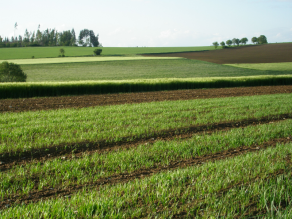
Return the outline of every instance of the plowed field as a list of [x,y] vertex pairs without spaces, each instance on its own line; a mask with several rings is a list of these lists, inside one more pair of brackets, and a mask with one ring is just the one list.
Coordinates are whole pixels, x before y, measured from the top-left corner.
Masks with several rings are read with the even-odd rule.
[[267,63],[288,62],[292,62],[292,43],[282,43],[280,44],[273,44],[250,46],[246,46],[234,47],[226,49],[207,51],[194,52],[178,53],[160,54],[144,55],[147,56],[172,57],[182,57],[190,59],[194,59],[198,60],[211,62],[219,64],[224,64],[247,63]]
[[292,93],[292,85],[286,86],[273,86],[251,87],[230,88],[210,89],[181,90],[174,91],[152,92],[131,93],[96,95],[72,96],[53,97],[41,98],[15,99],[10,99],[0,100],[0,112],[19,112],[24,111],[45,110],[67,108],[77,108],[106,105],[113,105],[131,103],[137,103],[159,101],[185,100],[196,99],[214,98],[238,96],[246,96],[270,94],[283,93]]

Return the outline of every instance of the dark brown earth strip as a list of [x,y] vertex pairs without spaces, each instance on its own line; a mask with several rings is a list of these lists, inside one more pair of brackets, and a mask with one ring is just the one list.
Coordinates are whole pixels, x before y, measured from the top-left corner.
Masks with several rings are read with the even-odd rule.
[[27,204],[31,202],[33,203],[37,202],[41,200],[46,200],[52,198],[61,197],[65,197],[70,198],[72,194],[76,193],[84,188],[92,190],[93,188],[96,189],[103,185],[114,185],[120,183],[125,183],[135,179],[142,179],[146,177],[149,177],[160,172],[178,169],[196,165],[200,165],[208,162],[212,162],[225,159],[230,158],[251,152],[256,152],[265,149],[269,147],[275,147],[279,143],[285,144],[291,142],[292,140],[290,137],[286,138],[273,139],[260,145],[253,145],[249,147],[243,146],[235,149],[231,149],[213,154],[203,156],[199,157],[194,157],[190,159],[180,160],[175,161],[171,162],[168,166],[164,166],[158,165],[151,168],[145,169],[141,169],[132,173],[125,173],[109,176],[105,178],[100,179],[97,181],[80,185],[76,184],[68,187],[69,188],[62,189],[60,184],[60,188],[47,188],[43,190],[39,191],[37,189],[26,196],[19,196],[15,195],[10,197],[5,198],[0,204],[0,209],[4,209],[13,205],[23,203]]
[[267,63],[288,62],[292,62],[292,57],[291,53],[292,49],[292,43],[280,43],[278,44],[271,44],[251,46],[246,46],[232,47],[227,49],[213,50],[206,51],[188,52],[173,53],[161,54],[152,54],[148,55],[146,54],[143,56],[166,57],[180,57],[210,62],[221,64],[247,63]]
[[72,159],[72,153],[74,153],[74,159],[78,159],[79,157],[83,157],[84,153],[88,154],[99,153],[104,153],[121,149],[129,149],[145,143],[153,143],[160,140],[165,141],[169,141],[175,139],[180,139],[189,138],[196,134],[204,132],[208,134],[218,131],[226,131],[235,128],[241,128],[252,125],[266,124],[272,122],[277,122],[283,120],[292,118],[292,114],[283,114],[279,115],[272,115],[260,118],[251,118],[238,121],[229,121],[212,124],[200,125],[186,127],[175,129],[163,130],[159,132],[148,134],[150,135],[140,138],[134,138],[135,136],[124,137],[121,141],[116,142],[108,140],[104,140],[97,142],[91,142],[87,141],[78,143],[68,143],[29,151],[23,152],[17,151],[12,154],[7,153],[3,154],[0,154],[0,171],[6,171],[17,165],[25,165],[31,162],[35,162],[40,161],[41,163],[58,157],[62,157],[62,159]]
[[96,106],[111,105],[127,104],[148,102],[184,100],[198,99],[217,98],[224,97],[247,96],[271,94],[284,93],[292,93],[292,85],[285,86],[271,86],[249,87],[230,88],[210,89],[179,90],[173,91],[149,92],[129,93],[98,95],[68,96],[39,98],[17,99],[0,99],[0,113],[9,112],[19,112],[28,111],[45,110],[69,108],[79,108]]

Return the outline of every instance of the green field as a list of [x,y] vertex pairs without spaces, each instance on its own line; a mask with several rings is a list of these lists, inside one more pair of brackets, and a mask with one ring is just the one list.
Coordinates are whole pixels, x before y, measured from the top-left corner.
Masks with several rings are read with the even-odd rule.
[[[0,202],[1,206],[0,217],[5,218],[101,218],[156,218],[186,217],[211,218],[221,217],[226,218],[262,217],[269,218],[289,218],[292,214],[292,183],[291,179],[292,169],[292,143],[277,143],[277,139],[292,139],[292,119],[251,123],[244,127],[236,127],[244,119],[276,118],[284,114],[292,115],[291,94],[271,95],[179,101],[170,101],[84,108],[2,114],[0,118],[0,157],[21,158],[32,162],[15,164],[9,169],[0,172]],[[161,140],[156,140],[157,136],[166,135],[168,130],[187,131],[190,127],[206,124],[207,130],[187,137]],[[74,152],[82,142],[96,144],[96,152],[91,154],[83,153],[75,157]],[[98,153],[98,143],[102,140],[115,143],[121,147],[114,150]],[[225,130],[217,131],[212,127],[221,122],[230,122],[236,126]],[[48,159],[54,145],[54,150],[61,151],[65,148],[70,149],[66,157],[62,155]],[[139,138],[148,139],[152,142],[140,143],[128,149],[123,144],[134,142]],[[189,164],[188,161],[204,158],[210,156],[211,162],[205,161],[199,164]],[[41,152],[46,158],[39,160],[33,160],[35,152]],[[62,191],[79,188],[68,195]],[[169,168],[182,162],[189,165]],[[120,181],[124,176],[130,176],[130,181]],[[253,149],[247,153],[243,152],[242,147]],[[31,203],[29,197],[37,197],[37,201]],[[49,199],[40,194],[49,194],[53,191]],[[241,151],[235,156],[228,157],[231,153]],[[212,156],[219,156],[220,160],[212,160]],[[29,200],[23,203],[22,199]]]
[[[166,218],[292,218],[292,93],[218,98],[154,102],[49,110],[18,112],[0,111],[0,218]],[[129,92],[272,85],[292,85],[292,68],[290,63],[223,65],[188,59],[149,59],[136,54],[203,50],[214,49],[213,47],[155,48],[103,48],[103,55],[99,57],[90,57],[94,48],[65,47],[65,58],[57,58],[60,47],[38,48],[0,48],[0,60],[9,60],[19,64],[28,76],[28,82],[20,83],[0,83],[0,106],[9,109],[12,100],[1,101],[4,98],[21,98],[70,95],[101,94]],[[50,104],[55,104],[52,97]]]
[[252,69],[266,71],[281,71],[286,72],[287,70],[290,74],[292,71],[292,62],[284,62],[282,63],[267,63],[249,64],[226,64],[226,66],[231,66],[241,68]]
[[[0,48],[0,60],[21,59],[31,59],[33,55],[35,59],[42,58],[51,58],[58,57],[60,48],[63,48],[65,51],[65,56],[72,57],[88,56],[92,56],[95,48],[91,47],[22,47],[20,48]],[[207,46],[205,47],[102,47],[102,56],[132,56],[137,54],[156,53],[162,53],[179,52],[192,51],[215,50],[214,46]]]
[[15,151],[33,150],[33,149],[59,145],[65,143],[89,141],[100,141],[104,139],[111,141],[120,141],[124,139],[140,138],[145,136],[151,137],[154,133],[154,129],[157,134],[165,130],[182,128],[194,125],[201,125],[210,124],[226,121],[236,121],[251,118],[259,118],[271,115],[279,115],[291,112],[292,106],[292,94],[280,94],[276,95],[272,95],[215,99],[192,100],[186,101],[170,101],[147,103],[86,108],[78,109],[69,109],[54,111],[43,111],[18,113],[6,113],[0,118],[1,130],[0,137],[1,141],[0,148],[0,153],[9,153]]
[[[178,59],[182,59],[178,57],[148,57],[135,56],[131,57],[70,57],[54,58],[50,58],[30,59],[18,59],[10,60],[8,61],[19,65],[26,65],[47,64],[51,64],[70,63],[78,63],[97,62],[118,61],[140,60],[158,60],[171,59],[169,60]],[[1,63],[6,60],[0,60],[0,64]]]
[[[118,80],[141,79],[170,78],[186,78],[209,77],[233,77],[244,76],[267,75],[282,75],[283,71],[271,71],[259,70],[245,69],[229,66],[221,65],[203,61],[184,59],[155,59],[151,60],[142,58],[142,60],[119,61],[101,62],[64,63],[55,64],[21,65],[22,69],[28,75],[27,82],[45,82],[52,81],[59,82],[89,80]],[[287,74],[292,73],[292,71],[284,73]],[[112,58],[100,58],[103,59],[113,59]],[[55,60],[63,60],[61,58]],[[126,57],[121,58],[122,59],[126,59]],[[50,61],[52,59],[45,59]]]
[[212,88],[220,88],[244,86],[257,86],[280,85],[290,85],[292,82],[292,75],[273,75],[271,76],[257,76],[235,77],[215,77],[193,78],[168,78],[146,79],[120,80],[81,81],[65,82],[34,82],[4,83],[0,84],[0,99],[9,98],[20,98],[52,96],[77,95],[94,94],[102,94],[117,93],[134,92],[157,91],[168,90],[189,89]]

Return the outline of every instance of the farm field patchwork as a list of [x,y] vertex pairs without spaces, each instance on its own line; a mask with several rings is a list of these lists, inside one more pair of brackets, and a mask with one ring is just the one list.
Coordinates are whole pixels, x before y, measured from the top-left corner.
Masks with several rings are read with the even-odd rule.
[[[134,60],[125,61],[126,59],[132,59],[132,57],[103,57],[99,58],[85,57],[83,58],[66,58],[69,60],[80,59],[90,59],[94,60],[98,59],[102,60],[109,59],[115,59],[116,61],[104,62],[63,63],[55,64],[45,64],[21,65],[22,69],[28,75],[27,82],[48,82],[50,81],[61,82],[87,80],[118,80],[141,79],[170,78],[187,78],[210,77],[232,77],[245,76],[268,75],[276,75],[289,74],[289,72],[285,72],[278,70],[271,71],[269,70],[258,70],[237,68],[232,66],[226,66],[202,61],[186,59],[178,59],[170,57],[175,59],[169,60],[165,57],[154,57],[154,60],[141,59],[141,57],[133,57]],[[55,59],[44,59],[48,61],[54,60],[62,62],[63,58]],[[33,60],[27,60],[30,61],[38,61],[38,59]],[[166,58],[166,59],[158,59],[160,58]],[[119,59],[124,61],[117,61]],[[144,57],[147,58],[153,58],[151,57]]]
[[226,65],[235,67],[251,69],[259,70],[270,71],[285,71],[292,72],[292,62],[285,62],[281,63],[266,63],[248,64],[226,64]]
[[233,64],[244,63],[242,64],[251,63],[271,63],[288,62],[292,62],[291,49],[292,51],[292,43],[278,43],[276,44],[254,45],[234,47],[226,49],[207,51],[189,52],[183,53],[161,54],[146,55],[144,56],[167,57],[181,57],[191,59],[199,60],[221,64]]
[[[214,63],[188,59],[138,60],[22,65],[30,78],[39,82],[17,83],[4,83],[0,85],[0,98],[17,98],[0,100],[0,218],[292,218],[292,93],[290,64],[282,56],[264,57],[273,61],[281,59],[283,63],[259,64],[253,69],[217,64],[225,59],[247,58],[238,54],[274,51],[285,55],[291,45],[268,44],[263,46],[249,46],[216,51],[194,52],[190,54],[208,54],[208,59],[212,58]],[[132,56],[142,50],[150,53],[190,51],[183,48],[104,48],[105,55],[114,53],[118,56]],[[92,48],[65,47],[67,53],[86,56]],[[44,48],[23,48],[27,53],[9,54],[15,58],[29,58],[29,52]],[[50,56],[60,48],[46,48]],[[219,53],[228,54],[219,60],[215,58]],[[90,78],[96,81],[82,81]],[[91,93],[100,95],[79,95]],[[217,88],[232,86],[237,88]],[[171,89],[191,89],[171,91]],[[211,89],[193,89],[202,87]],[[259,86],[255,87],[242,87],[238,86]]]
[[89,107],[90,108],[2,113],[0,119],[1,136],[0,141],[0,215],[4,218],[15,217],[45,218],[138,217],[157,217],[161,218],[178,217],[214,217],[218,216],[230,218],[239,217],[282,215],[287,216],[291,215],[291,190],[292,118],[291,93],[280,94],[157,102]]
[[[60,48],[63,48],[65,51],[65,55],[69,57],[92,56],[95,48],[91,47],[21,47],[19,48],[0,48],[0,60],[23,59],[30,59],[33,55],[36,59],[43,58],[53,58],[58,57]],[[158,53],[180,52],[191,51],[197,51],[212,50],[216,49],[212,46],[205,46],[200,47],[103,47],[98,49],[102,49],[102,56],[132,56],[137,54]]]

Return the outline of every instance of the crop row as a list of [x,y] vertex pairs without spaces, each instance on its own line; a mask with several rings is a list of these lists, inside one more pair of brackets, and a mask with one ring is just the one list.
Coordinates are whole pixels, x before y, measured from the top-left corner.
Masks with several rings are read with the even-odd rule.
[[110,218],[139,217],[151,217],[168,218],[173,215],[181,213],[187,208],[189,214],[204,217],[214,217],[223,216],[227,218],[252,215],[254,210],[270,214],[270,210],[284,211],[284,207],[291,205],[292,186],[291,173],[291,161],[292,143],[284,145],[279,145],[275,148],[270,148],[256,153],[252,153],[225,160],[168,172],[163,172],[141,180],[137,180],[122,184],[101,187],[97,190],[91,190],[89,194],[86,189],[68,198],[57,198],[32,204],[16,204],[1,212],[1,216],[7,218],[19,218],[23,217],[38,218],[84,218],[93,216]]
[[73,95],[96,94],[131,92],[156,91],[167,90],[189,89],[208,88],[238,87],[243,86],[255,86],[278,85],[288,85],[292,84],[292,75],[283,75],[281,76],[251,76],[245,77],[195,78],[180,79],[176,78],[152,79],[127,80],[113,81],[92,81],[70,82],[58,82],[36,83],[32,82],[28,83],[2,83],[0,86],[0,99],[9,98],[24,98],[33,97],[52,96]]
[[151,137],[156,133],[163,133],[170,129],[177,130],[180,128],[187,128],[191,126],[206,125],[210,125],[211,128],[214,123],[229,121],[237,122],[244,119],[255,118],[259,118],[291,113],[292,105],[291,99],[292,94],[278,94],[259,96],[222,98],[180,101],[170,101],[158,102],[97,107],[77,109],[67,109],[61,110],[28,112],[18,113],[5,113],[0,116],[0,154],[11,153],[16,153],[72,143],[93,142],[104,140],[117,142],[124,140],[131,140],[137,138]]
[[189,159],[206,155],[214,154],[232,149],[236,149],[243,146],[259,145],[274,139],[292,136],[292,119],[275,123],[253,126],[249,126],[243,129],[239,128],[230,130],[225,132],[221,131],[210,135],[200,134],[186,140],[158,141],[153,144],[140,145],[136,148],[125,150],[123,149],[109,153],[101,154],[96,153],[91,156],[85,155],[81,158],[69,160],[64,160],[60,158],[54,159],[43,163],[37,162],[30,163],[25,166],[16,166],[12,169],[0,173],[1,182],[0,183],[0,195],[2,198],[15,195],[24,195],[36,189],[41,191],[45,188],[57,188],[62,187],[63,189],[76,184],[83,184],[96,181],[102,178],[106,178],[116,174],[127,173],[131,173],[143,169],[155,168],[156,166],[164,167],[176,161]]

